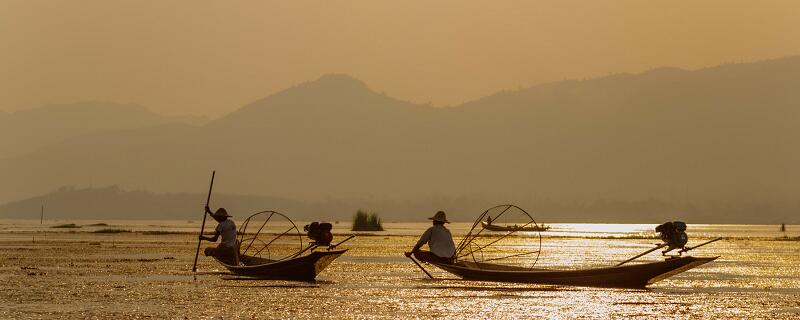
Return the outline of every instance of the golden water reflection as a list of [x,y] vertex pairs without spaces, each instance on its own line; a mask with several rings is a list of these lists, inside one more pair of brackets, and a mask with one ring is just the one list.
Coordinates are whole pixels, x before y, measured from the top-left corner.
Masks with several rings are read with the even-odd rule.
[[[777,240],[781,236],[773,226],[733,226],[689,225],[690,244],[705,237],[728,236],[732,238],[695,250],[694,256],[722,256],[716,261],[659,283],[646,290],[563,287],[539,285],[464,281],[428,266],[437,279],[431,281],[401,254],[411,247],[425,224],[401,224],[385,233],[358,237],[347,243],[351,250],[322,273],[316,283],[258,280],[235,280],[210,259],[201,256],[198,276],[191,274],[196,234],[106,234],[55,232],[49,233],[0,231],[0,302],[0,318],[89,318],[96,317],[213,318],[411,318],[624,318],[800,318],[800,242]],[[654,225],[579,225],[553,224],[553,237],[545,238],[539,266],[564,268],[611,265],[652,247],[657,240],[627,237],[632,234],[649,234]],[[153,228],[182,230],[184,225],[162,225]],[[467,227],[455,223],[454,230],[457,235]],[[658,253],[644,257],[643,261],[660,259]],[[517,246],[526,247],[525,238],[517,238]],[[127,224],[133,228],[148,229],[147,225]],[[0,226],[12,229],[7,223]]]

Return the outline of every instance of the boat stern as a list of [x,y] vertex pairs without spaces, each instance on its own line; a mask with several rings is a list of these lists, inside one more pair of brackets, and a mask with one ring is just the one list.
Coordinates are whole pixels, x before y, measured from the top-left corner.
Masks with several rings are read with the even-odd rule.
[[716,260],[720,256],[712,257],[702,257],[698,258],[689,256],[691,257],[678,258],[675,260],[684,260],[679,262],[683,264],[669,271],[662,273],[651,278],[647,282],[648,285],[658,282],[678,274],[689,270],[702,265]]
[[329,265],[336,259],[347,251],[347,249],[343,250],[335,251],[328,252],[324,255],[318,258],[314,263],[314,272],[316,276],[320,273]]

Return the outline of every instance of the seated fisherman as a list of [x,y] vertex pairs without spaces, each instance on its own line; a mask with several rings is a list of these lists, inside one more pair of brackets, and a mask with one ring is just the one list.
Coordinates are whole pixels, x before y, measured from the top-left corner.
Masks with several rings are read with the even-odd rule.
[[[410,252],[404,253],[408,258],[413,254],[418,260],[427,262],[452,263],[454,259],[455,251],[455,247],[451,233],[443,224],[450,222],[446,220],[446,215],[444,211],[438,211],[434,216],[428,219],[433,220],[433,226],[427,229],[423,234],[417,243]],[[419,249],[426,243],[428,244],[430,251],[424,251]]]
[[225,263],[232,265],[236,265],[236,250],[238,250],[236,241],[237,235],[236,226],[232,219],[228,219],[230,216],[224,208],[219,208],[216,212],[212,213],[207,205],[205,208],[206,213],[210,214],[218,223],[215,229],[215,234],[211,237],[205,237],[200,234],[199,239],[214,242],[216,242],[219,236],[222,235],[221,243],[215,248],[205,248],[204,253],[207,256],[213,256]]

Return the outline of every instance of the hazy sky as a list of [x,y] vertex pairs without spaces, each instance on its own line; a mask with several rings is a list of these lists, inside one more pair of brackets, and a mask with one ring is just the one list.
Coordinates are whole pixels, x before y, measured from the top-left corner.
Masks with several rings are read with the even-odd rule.
[[800,54],[800,1],[487,1],[118,1],[0,0],[0,110],[10,111],[30,108],[49,103],[66,103],[89,99],[139,103],[161,113],[223,114],[280,89],[330,73],[348,73],[365,81],[374,89],[399,98],[442,105],[456,104],[501,90],[565,79],[593,77],[620,72],[637,72],[661,66],[697,68],[731,62],[751,61]]

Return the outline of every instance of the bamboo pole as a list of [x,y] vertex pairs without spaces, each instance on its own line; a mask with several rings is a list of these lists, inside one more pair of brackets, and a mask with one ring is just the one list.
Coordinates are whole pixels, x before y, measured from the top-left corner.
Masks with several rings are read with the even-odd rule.
[[[208,193],[206,205],[205,205],[207,208],[210,202],[211,192],[212,191],[215,174],[215,171],[212,171],[212,175]],[[201,245],[201,241],[199,238],[195,257],[194,262],[192,269],[192,272],[196,272],[197,268],[196,266],[199,254],[199,250]],[[205,225],[207,213],[205,212],[205,208],[204,208],[202,224],[201,223],[201,228],[199,234],[201,236],[203,235],[204,225]]]
[[434,277],[418,262],[412,257],[410,256],[407,257],[416,264],[429,278],[434,279]]

